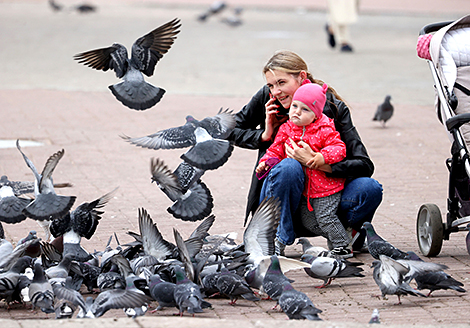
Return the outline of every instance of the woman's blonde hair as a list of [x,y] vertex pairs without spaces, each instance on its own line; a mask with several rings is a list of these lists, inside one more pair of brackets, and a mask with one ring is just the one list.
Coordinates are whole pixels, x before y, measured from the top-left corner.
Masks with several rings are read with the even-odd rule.
[[[263,74],[265,74],[269,71],[277,70],[281,71],[298,76],[302,70],[307,73],[307,78],[313,83],[319,84],[321,87],[325,82],[319,79],[315,79],[308,69],[306,62],[297,54],[291,51],[287,50],[280,50],[275,53],[268,61],[265,65],[263,69]],[[344,101],[334,89],[330,86],[328,86],[328,92],[333,93],[338,100]]]

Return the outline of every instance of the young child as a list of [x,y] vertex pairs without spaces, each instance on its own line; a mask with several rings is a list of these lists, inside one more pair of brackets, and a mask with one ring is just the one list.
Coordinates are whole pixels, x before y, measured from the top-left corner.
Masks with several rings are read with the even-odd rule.
[[341,192],[344,188],[345,179],[328,177],[325,172],[318,169],[325,164],[331,164],[341,161],[346,155],[346,147],[335,127],[333,121],[322,113],[326,99],[327,84],[321,85],[311,83],[308,79],[295,92],[289,112],[289,120],[280,127],[273,143],[268,149],[266,153],[260,160],[256,170],[258,176],[265,176],[272,166],[286,158],[285,143],[297,143],[302,141],[308,144],[315,153],[312,160],[308,161],[309,167],[304,167],[306,178],[303,194],[307,199],[309,211],[314,215],[307,215],[310,219],[305,223],[305,216],[302,220],[308,229],[327,238],[331,243],[333,247],[331,254],[336,257],[347,258],[353,256],[350,247],[350,239],[347,233],[336,214],[341,197]]

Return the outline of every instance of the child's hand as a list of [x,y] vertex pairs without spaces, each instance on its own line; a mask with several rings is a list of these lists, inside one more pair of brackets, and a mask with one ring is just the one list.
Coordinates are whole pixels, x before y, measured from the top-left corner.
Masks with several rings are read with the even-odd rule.
[[267,166],[265,162],[260,162],[256,168],[255,172],[259,174],[263,172],[267,169]]
[[318,152],[314,154],[312,159],[308,161],[307,165],[311,168],[313,169],[317,169],[325,164],[325,160],[323,156],[320,152]]

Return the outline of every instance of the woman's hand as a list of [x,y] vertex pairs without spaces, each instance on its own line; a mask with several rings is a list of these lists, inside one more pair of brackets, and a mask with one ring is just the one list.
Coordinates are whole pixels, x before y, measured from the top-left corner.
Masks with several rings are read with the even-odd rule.
[[271,95],[270,98],[265,105],[266,114],[265,129],[261,137],[262,141],[264,142],[268,141],[272,141],[274,135],[277,128],[283,123],[287,120],[287,117],[280,120],[278,118],[276,115],[278,113],[278,109],[279,105],[276,105],[275,102],[276,99]]
[[308,144],[303,141],[299,141],[298,145],[289,137],[290,146],[286,142],[286,153],[287,157],[292,158],[296,160],[303,165],[314,169],[321,170],[327,172],[331,172],[331,166],[325,163],[323,155],[320,153],[314,152]]

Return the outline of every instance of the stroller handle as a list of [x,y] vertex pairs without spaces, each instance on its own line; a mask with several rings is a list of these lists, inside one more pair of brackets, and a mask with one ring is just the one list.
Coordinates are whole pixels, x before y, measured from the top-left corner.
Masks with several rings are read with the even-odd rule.
[[425,26],[420,30],[419,35],[423,35],[438,31],[440,29],[452,23],[454,21],[448,21],[444,22],[432,23]]

